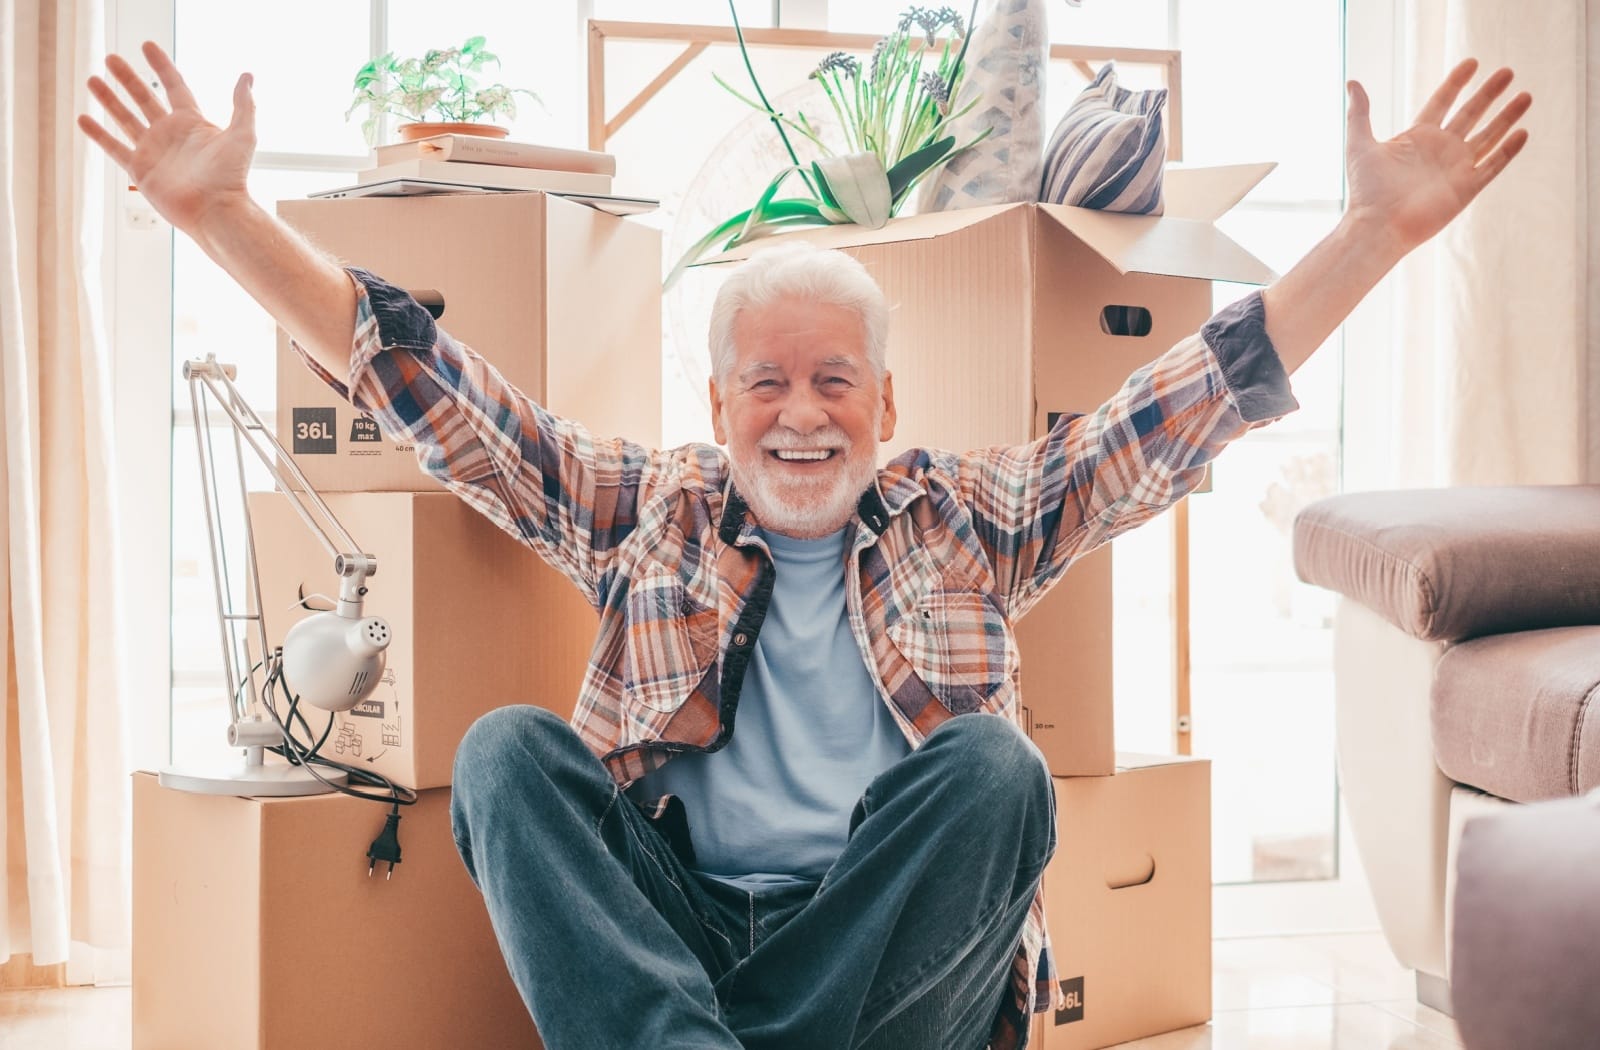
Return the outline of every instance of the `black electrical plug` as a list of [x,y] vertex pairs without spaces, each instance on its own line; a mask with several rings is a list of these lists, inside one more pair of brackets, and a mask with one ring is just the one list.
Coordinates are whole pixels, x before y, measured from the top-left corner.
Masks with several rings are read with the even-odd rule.
[[399,807],[397,803],[386,819],[385,826],[370,846],[366,854],[369,858],[369,877],[371,876],[377,862],[386,861],[389,865],[386,878],[392,878],[394,866],[401,861],[401,848],[399,843],[397,830],[400,819]]

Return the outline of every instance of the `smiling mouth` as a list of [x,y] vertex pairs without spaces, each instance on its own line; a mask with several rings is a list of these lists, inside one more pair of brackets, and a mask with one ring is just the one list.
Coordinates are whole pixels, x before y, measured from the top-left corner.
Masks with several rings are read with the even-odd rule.
[[839,455],[839,450],[833,449],[820,449],[818,450],[768,450],[767,454],[775,460],[788,464],[798,464],[803,465],[827,462]]

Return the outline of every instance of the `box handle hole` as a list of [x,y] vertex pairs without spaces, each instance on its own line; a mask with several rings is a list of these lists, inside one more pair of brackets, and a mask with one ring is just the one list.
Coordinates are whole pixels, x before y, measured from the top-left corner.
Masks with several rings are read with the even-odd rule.
[[1109,335],[1141,337],[1150,335],[1152,327],[1152,319],[1150,311],[1144,307],[1123,305],[1112,305],[1103,307],[1100,317],[1102,331]]
[[1146,884],[1153,880],[1156,867],[1154,857],[1146,853],[1136,859],[1130,859],[1122,869],[1108,874],[1106,880],[1107,887],[1113,890],[1128,888]]
[[445,311],[445,301],[442,293],[435,289],[411,289],[407,292],[429,312],[432,317],[436,321],[442,317]]

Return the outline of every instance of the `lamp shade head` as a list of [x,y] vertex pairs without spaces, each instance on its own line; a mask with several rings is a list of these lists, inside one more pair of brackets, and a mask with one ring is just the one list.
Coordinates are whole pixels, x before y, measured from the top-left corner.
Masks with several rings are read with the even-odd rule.
[[301,701],[322,709],[335,712],[350,710],[372,693],[381,678],[386,662],[386,649],[392,636],[388,623],[377,616],[342,617],[330,610],[312,614],[295,624],[284,637],[282,658],[284,682],[291,695],[298,695]]

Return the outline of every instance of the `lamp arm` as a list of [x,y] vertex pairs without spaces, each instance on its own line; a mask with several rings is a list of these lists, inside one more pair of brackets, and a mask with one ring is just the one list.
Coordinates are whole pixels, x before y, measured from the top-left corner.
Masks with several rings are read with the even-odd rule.
[[[276,742],[278,729],[262,717],[253,675],[239,670],[229,624],[234,621],[254,621],[261,660],[272,658],[265,629],[256,564],[253,530],[246,498],[241,443],[251,447],[304,523],[334,559],[334,570],[340,581],[337,616],[353,620],[361,618],[366,579],[377,572],[377,557],[362,550],[233,383],[235,366],[219,363],[213,353],[184,363],[181,371],[189,384],[199,450],[201,476],[230,703],[229,744],[250,748],[254,757],[262,745]],[[202,411],[201,388],[205,388],[230,421],[235,441],[241,502],[245,507],[247,583],[257,612],[240,614],[231,612],[225,579],[226,561],[220,527],[213,512],[216,482],[215,462],[209,444],[209,416]]]
[[[342,554],[359,551],[358,545],[308,481],[290,454],[272,435],[232,382],[234,367],[216,362],[214,354],[208,354],[205,360],[190,360],[183,364],[183,375],[192,385],[197,380],[205,385],[233,424],[236,434],[248,444],[273,477],[278,489],[288,496],[296,511],[320,540],[328,553],[336,559]],[[312,509],[327,523],[327,528],[313,516]],[[374,559],[369,575],[377,570]],[[298,492],[290,479],[298,485]],[[330,527],[335,537],[329,536]]]

